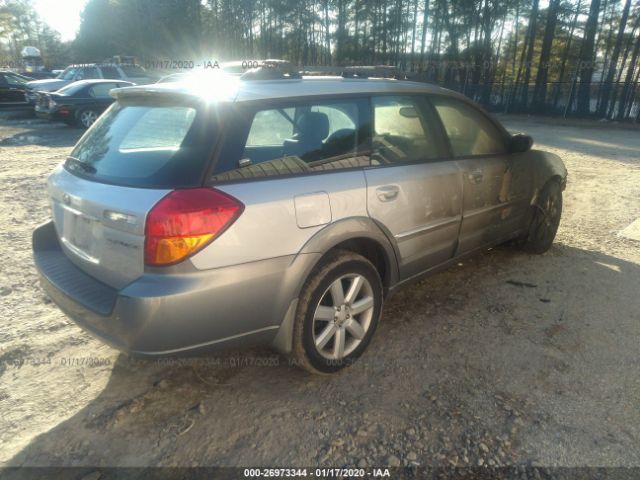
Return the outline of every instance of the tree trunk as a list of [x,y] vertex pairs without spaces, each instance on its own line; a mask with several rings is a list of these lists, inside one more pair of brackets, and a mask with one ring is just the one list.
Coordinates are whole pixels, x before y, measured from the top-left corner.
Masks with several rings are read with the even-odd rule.
[[598,111],[598,115],[605,116],[608,108],[613,82],[618,64],[619,57],[627,21],[631,4],[631,0],[626,0],[621,19],[616,41],[611,58],[606,78],[604,84],[604,88],[602,97]]
[[415,43],[416,39],[417,19],[418,4],[418,0],[414,0],[413,21],[412,33],[411,50],[411,69],[410,67],[411,72],[415,72]]
[[563,53],[559,75],[558,82],[554,97],[553,104],[554,112],[557,107],[561,90],[563,85],[564,78],[567,60],[569,55],[573,37],[573,35],[577,22],[580,11],[581,4],[581,0],[579,0],[577,5],[575,14],[570,28],[569,35],[565,49]]
[[579,68],[580,84],[578,88],[577,101],[577,110],[580,115],[588,115],[590,112],[591,82],[594,69],[593,63],[594,59],[594,53],[595,37],[597,30],[600,0],[592,0],[590,10],[585,29],[585,34],[580,54],[580,63]]
[[[628,103],[630,108],[632,104],[633,81],[635,68],[637,66],[640,53],[640,34],[636,39],[631,56],[631,61],[626,73],[625,81],[620,100],[620,105],[617,116],[618,120],[622,120],[626,113]],[[640,24],[640,15],[638,15],[636,24]]]
[[533,102],[535,107],[539,111],[544,111],[546,104],[546,99],[548,75],[549,62],[551,54],[551,49],[555,32],[558,9],[561,0],[551,0],[548,9],[544,35],[541,50],[541,52],[536,79]]
[[529,22],[528,41],[528,46],[525,69],[525,75],[523,81],[523,87],[521,99],[521,105],[526,111],[528,103],[528,95],[532,61],[535,48],[535,43],[537,20],[538,14],[539,0],[534,0],[531,12],[531,17]]
[[419,69],[422,73],[424,66],[424,61],[426,37],[428,22],[429,0],[425,0],[424,7],[422,29],[421,47],[420,54],[420,58]]

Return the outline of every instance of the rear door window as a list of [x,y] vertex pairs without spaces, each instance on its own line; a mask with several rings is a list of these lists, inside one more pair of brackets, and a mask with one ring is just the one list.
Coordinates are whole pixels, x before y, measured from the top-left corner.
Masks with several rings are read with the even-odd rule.
[[241,112],[240,116],[248,119],[246,137],[234,136],[230,142],[242,146],[233,153],[221,155],[221,162],[216,169],[214,181],[234,180],[246,178],[309,173],[339,169],[364,167],[370,165],[370,118],[368,101],[364,99],[332,100],[276,106],[270,108]]
[[98,181],[120,185],[162,188],[172,188],[199,185],[208,162],[213,142],[217,136],[217,129],[203,115],[197,105],[186,103],[169,103],[155,104],[149,101],[117,101],[96,122],[76,146],[64,166],[74,174]]

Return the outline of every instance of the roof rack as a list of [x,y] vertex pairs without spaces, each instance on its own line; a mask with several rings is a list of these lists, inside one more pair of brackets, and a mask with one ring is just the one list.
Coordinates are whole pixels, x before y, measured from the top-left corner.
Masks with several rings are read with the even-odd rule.
[[356,79],[369,78],[383,78],[406,79],[407,75],[404,71],[393,66],[381,65],[375,65],[369,66],[366,65],[362,66],[305,66],[302,74],[307,75],[340,76],[344,78],[352,78]]
[[258,68],[251,69],[240,76],[240,80],[264,80],[287,79],[301,79],[301,73],[289,62],[282,60],[269,60],[264,60]]
[[407,73],[393,66],[382,65],[368,66],[308,66],[304,67],[300,70],[296,69],[291,63],[283,60],[264,60],[259,67],[249,70],[240,76],[240,80],[266,80],[289,79],[299,79],[304,75],[340,76],[343,78],[360,79],[373,78],[390,78],[403,80],[408,78]]

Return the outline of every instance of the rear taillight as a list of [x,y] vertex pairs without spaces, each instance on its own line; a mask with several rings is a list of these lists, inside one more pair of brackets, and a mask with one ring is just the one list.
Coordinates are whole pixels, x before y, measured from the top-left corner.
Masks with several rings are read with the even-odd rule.
[[173,191],[158,202],[148,214],[145,229],[145,264],[152,266],[164,266],[178,263],[203,248],[224,232],[242,213],[244,205],[233,197],[214,189],[199,188]]

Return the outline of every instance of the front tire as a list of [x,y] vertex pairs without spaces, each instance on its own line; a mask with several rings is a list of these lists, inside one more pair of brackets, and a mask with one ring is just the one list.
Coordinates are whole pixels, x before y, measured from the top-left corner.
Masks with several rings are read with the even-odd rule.
[[315,268],[303,286],[296,314],[293,336],[293,350],[292,355],[298,365],[313,373],[329,374],[337,371],[353,363],[366,349],[375,331],[381,314],[383,299],[382,283],[376,268],[366,258],[349,251],[337,251]]
[[531,253],[540,254],[546,252],[552,245],[558,229],[561,217],[563,203],[561,186],[557,180],[551,180],[543,187],[533,208],[532,216],[528,232],[522,243],[522,249]]

